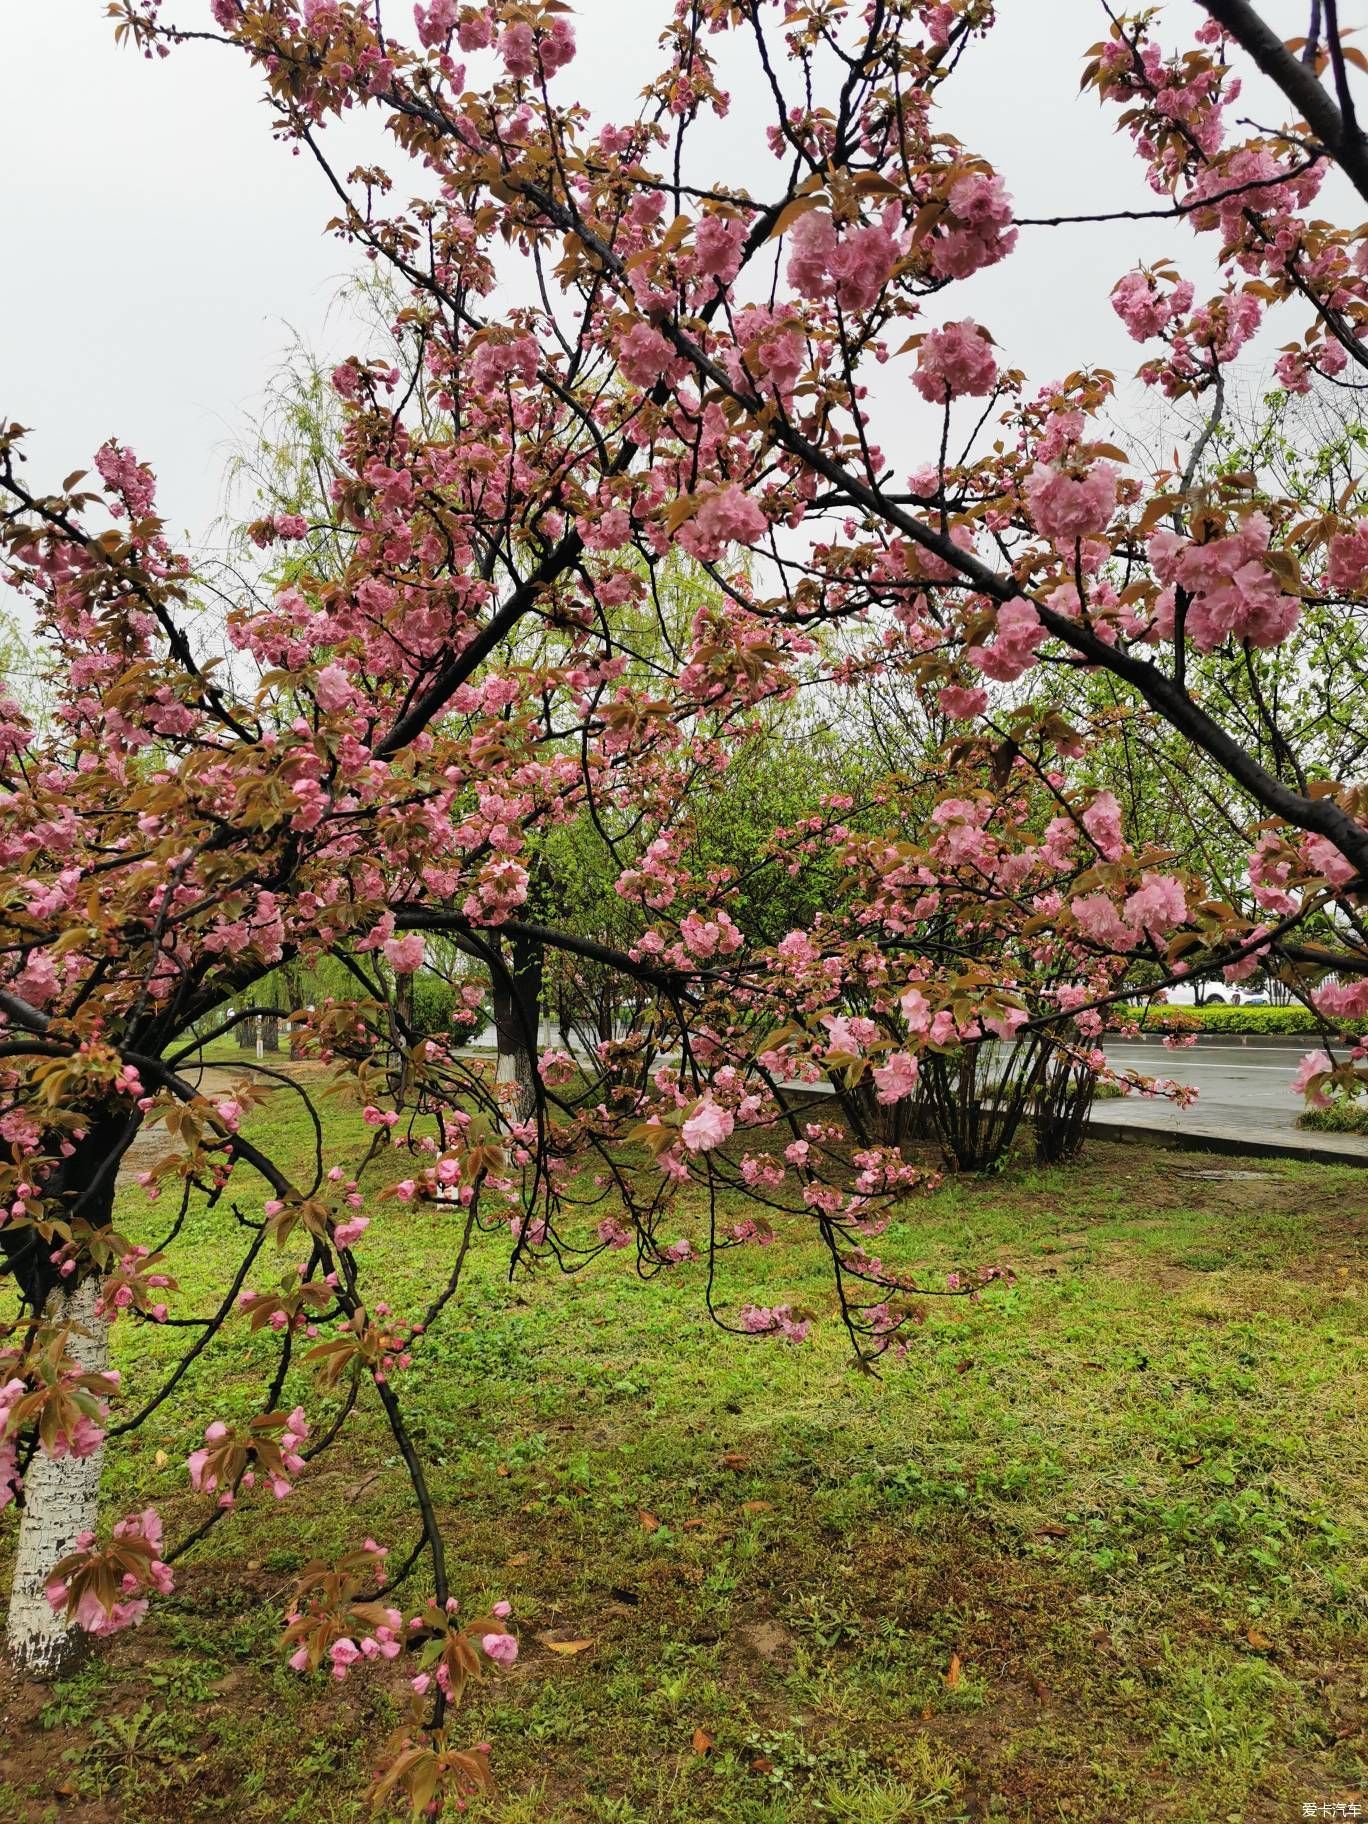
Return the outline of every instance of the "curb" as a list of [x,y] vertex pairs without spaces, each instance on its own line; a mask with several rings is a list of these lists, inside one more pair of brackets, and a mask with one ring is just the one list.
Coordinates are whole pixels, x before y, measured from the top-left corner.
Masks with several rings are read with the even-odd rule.
[[1302,1162],[1368,1168],[1368,1146],[1353,1148],[1339,1145],[1333,1136],[1314,1141],[1308,1136],[1298,1135],[1279,1140],[1215,1131],[1179,1131],[1170,1127],[1156,1128],[1129,1122],[1111,1122],[1093,1115],[1087,1131],[1087,1138],[1111,1140],[1124,1144],[1156,1146],[1167,1150],[1206,1152],[1230,1156],[1294,1159]]
[[[1195,1050],[1222,1048],[1284,1049],[1301,1053],[1318,1047],[1323,1042],[1317,1033],[1205,1033],[1172,1035],[1196,1042],[1175,1048],[1173,1056]],[[1140,1046],[1162,1048],[1165,1035],[1146,1031],[1129,1038],[1115,1033],[1105,1035],[1103,1041],[1104,1050],[1108,1040],[1119,1049]]]

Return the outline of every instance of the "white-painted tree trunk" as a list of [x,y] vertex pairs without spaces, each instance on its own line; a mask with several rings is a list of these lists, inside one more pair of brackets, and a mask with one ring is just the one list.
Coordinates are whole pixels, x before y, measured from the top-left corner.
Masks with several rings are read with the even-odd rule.
[[518,1086],[516,1097],[510,1099],[510,1116],[515,1123],[529,1119],[535,1107],[535,1092],[531,1080],[531,1072],[536,1065],[525,1052],[502,1050],[498,1053],[496,1067],[496,1082],[501,1085],[510,1084]]
[[[89,1456],[52,1459],[39,1450],[30,1463],[24,1481],[24,1500],[8,1619],[7,1640],[12,1663],[26,1676],[50,1680],[70,1663],[81,1636],[49,1604],[43,1592],[54,1566],[73,1550],[78,1533],[96,1528],[103,1450],[102,1446]],[[71,1294],[54,1290],[48,1305],[48,1316],[58,1324],[72,1324],[67,1351],[86,1373],[105,1372],[109,1357],[109,1324],[96,1310],[100,1279],[92,1275]]]

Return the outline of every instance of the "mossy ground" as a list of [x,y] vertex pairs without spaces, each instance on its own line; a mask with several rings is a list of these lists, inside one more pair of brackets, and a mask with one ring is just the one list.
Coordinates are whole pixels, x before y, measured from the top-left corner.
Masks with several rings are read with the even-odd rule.
[[[1299,1818],[1304,1802],[1365,1801],[1364,1320],[1368,1174],[1096,1144],[1079,1165],[960,1181],[909,1205],[877,1245],[884,1260],[939,1276],[955,1264],[1009,1263],[1019,1278],[973,1305],[943,1300],[878,1380],[854,1375],[834,1322],[800,1348],[727,1336],[708,1322],[698,1264],[640,1283],[622,1256],[602,1257],[582,1275],[506,1282],[506,1254],[491,1240],[474,1254],[459,1301],[399,1388],[433,1477],[455,1581],[467,1603],[508,1596],[524,1647],[518,1666],[481,1684],[457,1723],[463,1738],[490,1741],[501,1795],[468,1814],[497,1824],[787,1824],[791,1821],[1265,1821]],[[10,1688],[0,1818],[130,1824],[225,1818],[337,1824],[366,1816],[366,1777],[406,1691],[403,1668],[363,1669],[343,1685],[290,1673],[277,1650],[279,1618],[296,1567],[371,1535],[404,1552],[416,1529],[400,1464],[374,1412],[362,1410],[285,1503],[248,1501],[179,1566],[176,1593],[52,1690]],[[208,1416],[246,1416],[259,1400],[273,1344],[238,1330],[204,1356],[143,1432],[113,1449],[105,1481],[112,1514],[155,1500],[175,1537],[199,1515],[182,1467]],[[408,1312],[451,1256],[452,1217],[379,1204],[361,1250],[381,1296]],[[820,1249],[798,1229],[729,1257],[720,1296],[831,1306]],[[177,1308],[205,1309],[242,1237],[224,1211],[191,1215]],[[120,1324],[115,1334],[131,1400],[154,1388],[182,1337]],[[254,1136],[289,1154],[303,1135],[283,1096],[253,1120]],[[151,1239],[157,1225],[134,1193],[120,1220]],[[318,1415],[326,1404],[302,1369],[286,1390]],[[573,1655],[554,1653],[540,1635],[593,1643]]]

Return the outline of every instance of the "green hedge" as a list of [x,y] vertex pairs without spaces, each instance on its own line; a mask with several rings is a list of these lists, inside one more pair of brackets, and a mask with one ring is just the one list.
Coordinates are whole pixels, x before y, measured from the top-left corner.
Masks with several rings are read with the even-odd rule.
[[[1285,1032],[1313,1037],[1321,1031],[1314,1016],[1303,1007],[1152,1007],[1137,1012],[1145,1032]],[[1361,1039],[1368,1028],[1368,1020],[1340,1020],[1331,1022],[1337,1031],[1348,1032]]]
[[[1211,1005],[1200,1007],[1173,1007],[1153,1008],[1139,1013],[1143,1030],[1162,1032],[1207,1032],[1211,1033],[1317,1035],[1320,1029],[1314,1016],[1302,1006],[1242,1005]],[[1336,1028],[1361,1037],[1368,1023],[1359,1019],[1345,1022],[1331,1022]]]

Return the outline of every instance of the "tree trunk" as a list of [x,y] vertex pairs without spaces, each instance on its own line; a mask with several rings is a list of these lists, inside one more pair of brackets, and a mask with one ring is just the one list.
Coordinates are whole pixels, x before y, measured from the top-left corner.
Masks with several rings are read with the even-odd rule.
[[[54,1566],[73,1550],[78,1534],[96,1529],[103,1446],[87,1457],[54,1459],[36,1451],[24,1478],[24,1500],[8,1618],[7,1639],[12,1662],[23,1675],[50,1680],[69,1666],[82,1638],[48,1603],[43,1591]],[[69,1294],[59,1288],[51,1293],[47,1307],[48,1317],[57,1324],[71,1324],[67,1353],[86,1372],[104,1372],[109,1360],[109,1323],[95,1311],[101,1282],[91,1275]]]
[[[411,1066],[406,1046],[391,1053],[389,1088],[397,1110],[403,1111],[409,1098]],[[395,976],[395,1013],[402,1030],[412,1031],[414,1026],[414,1004],[415,1000],[414,977],[411,972]]]
[[519,1122],[529,1119],[535,1107],[535,1071],[541,1007],[543,960],[540,946],[514,934],[507,955],[507,968],[493,970],[493,1005],[497,1042],[496,1083],[518,1085],[510,1111],[512,1119]]

